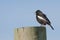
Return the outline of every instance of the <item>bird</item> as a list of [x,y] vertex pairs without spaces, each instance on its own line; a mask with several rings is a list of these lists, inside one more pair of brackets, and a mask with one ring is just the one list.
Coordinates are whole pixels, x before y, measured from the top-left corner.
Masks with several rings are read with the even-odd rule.
[[52,29],[53,30],[54,30],[53,26],[52,26],[50,21],[47,17],[41,10],[38,10],[34,13],[36,13],[36,20],[37,20],[39,24],[44,25],[48,24]]

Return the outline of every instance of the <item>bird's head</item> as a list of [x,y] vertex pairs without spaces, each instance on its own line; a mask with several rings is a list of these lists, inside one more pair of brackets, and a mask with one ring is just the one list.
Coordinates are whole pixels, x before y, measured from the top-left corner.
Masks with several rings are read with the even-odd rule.
[[36,13],[36,15],[38,15],[43,12],[39,10],[37,10]]

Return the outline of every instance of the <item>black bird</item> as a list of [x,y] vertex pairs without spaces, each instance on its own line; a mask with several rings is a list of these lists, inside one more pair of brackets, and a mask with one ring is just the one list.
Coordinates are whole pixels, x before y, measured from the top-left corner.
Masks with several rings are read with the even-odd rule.
[[42,25],[46,25],[46,24],[50,25],[50,26],[54,31],[54,28],[52,26],[50,21],[47,17],[42,11],[38,10],[36,12],[36,18],[38,22]]

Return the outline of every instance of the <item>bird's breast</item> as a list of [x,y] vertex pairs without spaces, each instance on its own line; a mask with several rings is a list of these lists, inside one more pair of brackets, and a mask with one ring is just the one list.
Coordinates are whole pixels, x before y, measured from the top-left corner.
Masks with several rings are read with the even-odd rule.
[[37,21],[42,24],[46,25],[46,21],[47,23],[46,19],[42,18],[44,17],[38,16],[37,17]]
[[37,18],[43,21],[45,21],[47,20],[40,16],[36,16],[39,17]]

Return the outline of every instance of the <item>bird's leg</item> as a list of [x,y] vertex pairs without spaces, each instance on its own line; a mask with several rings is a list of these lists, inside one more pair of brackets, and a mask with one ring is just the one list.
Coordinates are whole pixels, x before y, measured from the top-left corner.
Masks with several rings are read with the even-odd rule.
[[46,27],[46,25],[41,24],[42,27]]

